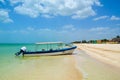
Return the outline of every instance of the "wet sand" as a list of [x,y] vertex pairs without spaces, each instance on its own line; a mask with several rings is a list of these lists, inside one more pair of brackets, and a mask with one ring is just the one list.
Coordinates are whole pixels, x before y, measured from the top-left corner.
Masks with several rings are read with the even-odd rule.
[[77,49],[74,54],[76,54],[74,56],[76,60],[76,63],[77,67],[80,71],[81,73],[82,71],[83,76],[83,80],[120,80],[120,73],[119,75],[120,71],[120,68],[116,68],[115,66],[112,66],[100,61],[100,60],[97,59],[89,55],[88,56],[88,52],[87,54],[84,50],[81,50]]

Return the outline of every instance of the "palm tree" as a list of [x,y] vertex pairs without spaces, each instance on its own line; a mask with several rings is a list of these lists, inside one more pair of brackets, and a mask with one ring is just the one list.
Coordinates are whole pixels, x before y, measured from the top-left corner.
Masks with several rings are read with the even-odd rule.
[[118,36],[117,34],[116,38],[120,38],[119,34]]
[[109,41],[110,40],[104,39],[100,40],[105,43]]
[[82,43],[87,43],[87,41],[86,40],[82,40]]

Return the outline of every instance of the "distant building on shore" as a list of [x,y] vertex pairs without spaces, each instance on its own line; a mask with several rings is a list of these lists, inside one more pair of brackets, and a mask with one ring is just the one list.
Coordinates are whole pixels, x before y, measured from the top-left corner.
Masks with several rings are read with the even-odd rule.
[[112,41],[120,44],[120,36],[116,36],[116,38],[114,38],[110,41]]
[[75,41],[71,43],[86,43],[99,44],[105,44],[103,43],[108,44],[120,44],[120,36],[115,36],[117,37],[110,39],[112,40],[107,39],[95,40],[91,40],[87,41],[85,40],[79,41]]

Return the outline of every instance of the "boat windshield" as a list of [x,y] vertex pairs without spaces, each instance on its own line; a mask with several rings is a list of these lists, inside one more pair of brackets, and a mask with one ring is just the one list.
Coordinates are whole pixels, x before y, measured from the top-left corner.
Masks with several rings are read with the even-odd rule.
[[71,46],[67,44],[67,46],[65,43],[61,42],[44,42],[40,43],[36,43],[36,45],[35,50],[38,51],[47,51],[58,50],[69,47]]

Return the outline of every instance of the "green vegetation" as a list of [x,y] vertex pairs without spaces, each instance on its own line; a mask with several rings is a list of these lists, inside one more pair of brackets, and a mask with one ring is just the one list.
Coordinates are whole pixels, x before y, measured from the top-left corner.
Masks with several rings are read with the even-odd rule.
[[114,43],[120,44],[120,36],[118,34],[116,37],[111,39],[107,39],[95,40],[91,40],[87,41],[85,40],[79,41],[75,41],[71,43],[91,43],[96,44],[109,43],[116,44]]

